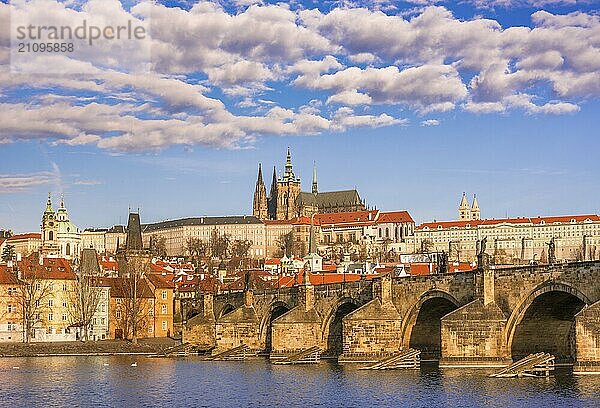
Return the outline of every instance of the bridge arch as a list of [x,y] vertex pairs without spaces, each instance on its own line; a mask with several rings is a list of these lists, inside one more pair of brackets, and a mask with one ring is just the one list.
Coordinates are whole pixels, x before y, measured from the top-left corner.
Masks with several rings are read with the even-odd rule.
[[441,356],[441,318],[459,307],[459,302],[450,294],[442,290],[432,289],[422,294],[418,301],[407,311],[402,321],[401,332],[402,346],[406,348],[410,347],[421,351],[421,359],[426,360],[438,360]]
[[276,300],[269,305],[269,307],[264,315],[261,320],[259,330],[260,342],[265,345],[264,353],[270,353],[272,349],[272,324],[275,319],[281,316],[290,310],[291,308],[289,305],[282,301]]
[[218,318],[220,318],[224,316],[229,313],[233,312],[236,309],[234,305],[230,303],[226,303],[221,309],[218,315]]
[[323,320],[321,331],[325,349],[324,354],[331,357],[336,357],[343,353],[343,324],[342,319],[361,305],[359,301],[350,297],[345,297],[340,299],[331,307]]
[[512,313],[506,325],[506,342],[509,354],[514,361],[536,352],[548,352],[556,356],[556,362],[571,363],[574,358],[574,343],[575,315],[587,305],[591,304],[590,298],[577,288],[566,283],[558,281],[546,281],[534,288],[519,304]]

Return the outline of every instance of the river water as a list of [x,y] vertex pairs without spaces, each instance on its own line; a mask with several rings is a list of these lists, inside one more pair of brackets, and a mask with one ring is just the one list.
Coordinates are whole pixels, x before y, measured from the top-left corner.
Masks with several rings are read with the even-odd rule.
[[[422,367],[420,371],[360,371],[355,365],[343,366],[322,362],[318,365],[274,366],[265,361],[239,362],[209,362],[194,358],[182,359],[154,359],[136,356],[0,358],[0,406],[21,407],[123,406],[128,407],[176,406],[189,407],[262,407],[266,406],[323,407],[372,407],[376,406],[423,407],[600,407],[600,376],[573,376],[567,372],[548,378],[499,379],[486,376],[486,372],[479,370],[438,369]],[[130,366],[135,361],[138,367]]]

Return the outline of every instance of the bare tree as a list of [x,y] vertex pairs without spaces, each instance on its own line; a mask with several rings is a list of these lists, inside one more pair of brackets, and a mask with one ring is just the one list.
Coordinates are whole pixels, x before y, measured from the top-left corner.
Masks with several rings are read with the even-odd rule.
[[290,257],[291,255],[293,244],[293,235],[291,231],[290,232],[282,234],[278,237],[276,241],[278,250],[274,253],[276,257],[281,257],[285,256]]
[[210,241],[209,243],[212,257],[223,259],[227,257],[231,240],[230,239],[229,235],[225,234],[221,235],[215,227],[211,233]]
[[150,237],[150,243],[149,248],[152,255],[157,257],[164,258],[167,256],[166,242],[166,238],[163,236],[154,235]]
[[102,288],[94,285],[96,277],[88,275],[78,274],[74,285],[72,289],[69,293],[68,309],[72,325],[79,327],[83,330],[83,340],[88,341],[88,335],[95,313],[97,312],[102,293]]
[[121,299],[121,307],[120,309],[122,317],[114,316],[117,321],[121,320],[121,326],[124,330],[125,337],[132,340],[133,343],[137,343],[138,335],[140,331],[147,329],[148,320],[152,309],[149,305],[148,297],[153,298],[152,294],[145,280],[145,276],[150,267],[150,258],[147,256],[127,256],[123,265],[124,270],[123,277],[118,280],[118,284],[116,288],[119,296],[115,296]]
[[426,254],[426,253],[430,253],[433,249],[434,246],[432,241],[431,240],[425,239],[426,240],[422,240],[420,244],[420,248],[417,251],[417,253]]
[[22,283],[18,289],[18,305],[22,312],[24,335],[24,341],[30,343],[33,333],[33,329],[36,322],[40,321],[40,315],[46,311],[48,303],[48,299],[53,292],[53,288],[50,281],[41,277],[36,267],[30,271],[25,271],[22,278]]
[[192,259],[192,262],[197,261],[195,262],[199,263],[201,259],[207,256],[208,249],[208,245],[202,240],[198,238],[191,237],[186,240],[185,249],[189,255]]

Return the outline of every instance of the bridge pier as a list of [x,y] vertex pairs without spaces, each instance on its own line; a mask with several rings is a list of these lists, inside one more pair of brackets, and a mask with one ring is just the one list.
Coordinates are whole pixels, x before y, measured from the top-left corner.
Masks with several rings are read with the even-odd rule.
[[300,304],[281,316],[272,321],[272,348],[270,358],[275,359],[284,358],[305,349],[315,346],[318,346],[322,351],[325,347],[321,334],[322,318],[315,308],[315,291],[314,286],[309,283],[299,288]]
[[390,277],[383,277],[373,288],[373,300],[352,312],[343,318],[343,354],[338,357],[338,362],[375,362],[400,350],[401,343],[401,333],[402,319],[392,300],[392,282]]
[[263,350],[265,345],[261,342],[260,335],[260,321],[254,307],[254,295],[252,290],[246,290],[243,294],[244,302],[242,306],[216,320],[215,329],[215,349],[211,352],[214,355],[241,345],[242,344],[249,346],[250,350],[255,352],[259,352]]
[[590,306],[586,307],[576,315],[575,322],[575,339],[576,359],[573,370],[577,374],[600,374],[600,300]]
[[215,317],[213,308],[214,302],[212,294],[205,294],[201,296],[200,309],[200,313],[187,321],[187,323],[183,329],[182,340],[185,343],[189,343],[193,344],[202,350],[212,350],[215,346]]

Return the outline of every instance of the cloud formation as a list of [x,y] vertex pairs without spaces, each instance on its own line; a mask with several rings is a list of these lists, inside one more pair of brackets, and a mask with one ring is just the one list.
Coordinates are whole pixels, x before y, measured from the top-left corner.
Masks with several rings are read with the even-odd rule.
[[[118,0],[88,0],[73,8],[58,0],[20,0],[11,5],[0,3],[0,26],[27,18],[55,25],[75,24],[83,19],[104,24],[130,20],[149,29],[150,36],[135,47],[103,42],[75,54],[32,55],[26,69],[44,73],[45,66],[60,67],[61,74],[45,75],[11,72],[10,59],[10,31],[0,31],[0,144],[26,140],[48,140],[56,144],[87,145],[117,151],[161,149],[171,145],[200,145],[233,149],[252,145],[257,138],[267,135],[302,135],[344,131],[353,127],[374,127],[408,125],[407,115],[424,115],[429,112],[466,111],[482,114],[505,113],[540,115],[575,114],[584,101],[600,97],[600,18],[595,14],[580,12],[557,14],[539,10],[531,14],[531,27],[504,27],[495,20],[477,17],[466,20],[457,19],[442,1],[412,1],[421,8],[406,14],[381,0],[376,7],[346,7],[323,11],[281,4],[267,6],[258,1],[237,1],[237,12],[228,11],[216,2],[202,0],[186,10],[143,1],[126,11]],[[560,2],[551,0],[533,0],[526,3],[530,8]],[[495,0],[494,6],[510,7],[517,0]],[[431,120],[416,120],[424,126],[438,125]]]

